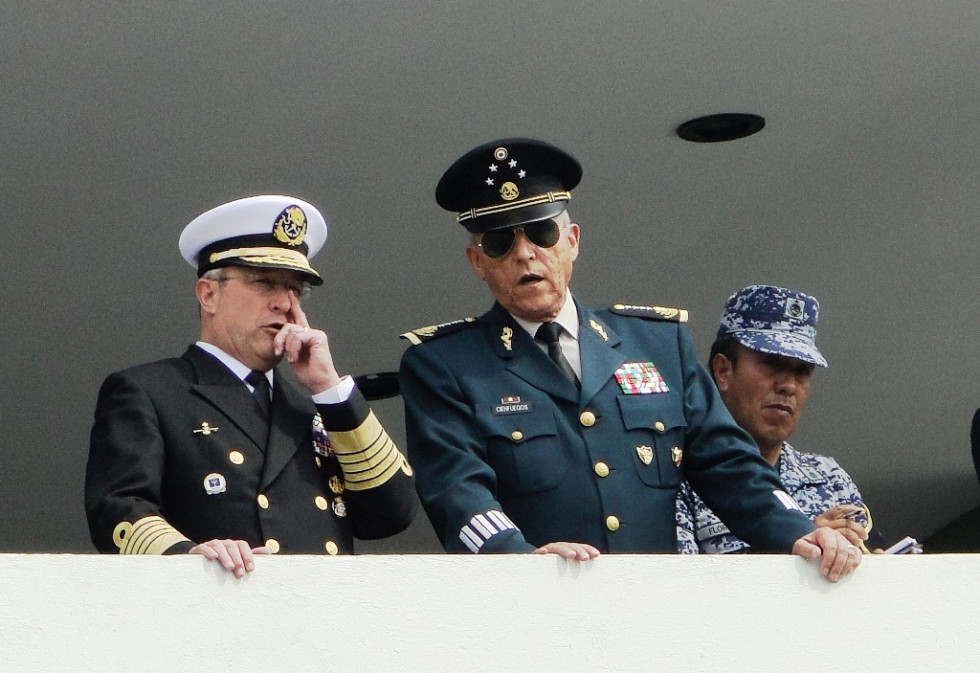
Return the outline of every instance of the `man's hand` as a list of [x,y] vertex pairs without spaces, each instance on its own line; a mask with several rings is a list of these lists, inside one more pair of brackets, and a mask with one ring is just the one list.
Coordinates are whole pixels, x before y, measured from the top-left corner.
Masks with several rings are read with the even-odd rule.
[[868,534],[862,525],[848,517],[854,514],[865,512],[863,508],[857,505],[845,504],[833,507],[816,517],[815,524],[819,527],[827,527],[837,529],[852,544],[861,547],[863,542],[868,539]]
[[832,582],[836,582],[857,568],[861,561],[862,555],[860,548],[850,542],[839,531],[826,527],[821,527],[797,540],[793,547],[793,553],[808,559],[821,558],[820,567],[820,573]]
[[248,572],[254,571],[254,555],[263,555],[271,553],[267,547],[261,546],[253,549],[249,547],[248,543],[242,540],[215,539],[196,545],[188,553],[204,555],[209,560],[218,562],[226,570],[233,573],[237,578],[241,578]]
[[340,384],[341,378],[335,368],[329,348],[327,335],[321,330],[312,329],[298,301],[294,301],[291,309],[287,316],[288,321],[274,338],[274,349],[277,356],[285,355],[286,360],[290,363],[298,381],[314,395]]
[[536,549],[531,553],[536,554],[556,554],[570,560],[587,561],[597,558],[600,554],[599,550],[592,546],[584,543],[564,542],[552,542]]

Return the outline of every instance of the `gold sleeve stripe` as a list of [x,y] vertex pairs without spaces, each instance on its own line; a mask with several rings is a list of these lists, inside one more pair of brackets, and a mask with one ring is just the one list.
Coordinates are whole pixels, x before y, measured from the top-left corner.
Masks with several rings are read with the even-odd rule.
[[121,554],[161,554],[175,544],[190,540],[174,528],[161,517],[155,515],[140,519],[133,523],[124,521],[119,523],[114,530],[113,539]]
[[351,431],[328,433],[334,453],[343,471],[347,488],[351,490],[364,490],[381,485],[390,479],[399,469],[403,457],[372,411],[358,428]]
[[404,457],[396,450],[387,451],[383,460],[370,462],[362,461],[352,464],[341,463],[345,484],[349,490],[364,490],[378,486],[386,482],[400,470]]

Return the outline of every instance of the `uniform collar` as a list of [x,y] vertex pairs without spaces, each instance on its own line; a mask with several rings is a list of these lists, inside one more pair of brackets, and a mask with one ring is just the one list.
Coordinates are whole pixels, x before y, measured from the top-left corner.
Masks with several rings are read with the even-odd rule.
[[[198,341],[195,345],[217,359],[236,375],[243,383],[252,370],[246,365],[238,360],[215,345],[202,341]],[[271,387],[273,383],[273,369],[264,373]]]
[[[573,300],[569,289],[566,289],[566,296],[562,307],[554,321],[560,325],[574,340],[578,341],[579,329],[579,319],[574,300]],[[518,317],[511,314],[516,323],[528,332],[533,338],[537,332],[538,328],[544,323],[540,322],[532,322]]]

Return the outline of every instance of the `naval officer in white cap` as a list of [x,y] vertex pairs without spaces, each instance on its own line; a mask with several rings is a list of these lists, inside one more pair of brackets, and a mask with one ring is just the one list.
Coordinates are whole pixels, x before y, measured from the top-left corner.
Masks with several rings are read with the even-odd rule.
[[[182,255],[197,271],[196,296],[200,306],[201,338],[180,357],[146,364],[109,375],[101,388],[92,431],[86,478],[85,503],[92,539],[99,551],[132,554],[199,553],[240,577],[254,569],[254,555],[271,553],[332,554],[352,552],[352,538],[375,539],[403,531],[413,520],[417,507],[412,470],[369,407],[353,379],[337,373],[324,332],[309,325],[301,300],[323,279],[308,261],[324,246],[327,224],[315,206],[291,196],[264,195],[239,199],[205,212],[184,228],[179,244]],[[277,371],[289,367],[300,388]]]

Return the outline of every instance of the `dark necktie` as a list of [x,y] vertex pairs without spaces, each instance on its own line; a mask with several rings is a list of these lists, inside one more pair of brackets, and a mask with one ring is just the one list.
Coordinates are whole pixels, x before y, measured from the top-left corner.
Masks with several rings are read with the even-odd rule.
[[579,383],[578,379],[573,369],[563,353],[559,341],[559,337],[563,329],[560,325],[554,322],[546,322],[541,325],[537,331],[534,339],[547,345],[548,355],[555,363],[566,377],[578,387]]
[[252,396],[264,420],[268,422],[271,414],[271,400],[270,387],[266,373],[252,370],[246,378],[245,381],[253,386]]

